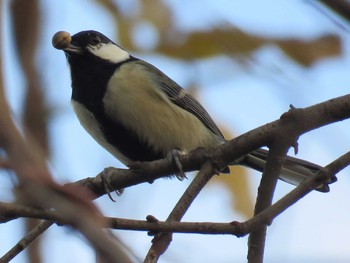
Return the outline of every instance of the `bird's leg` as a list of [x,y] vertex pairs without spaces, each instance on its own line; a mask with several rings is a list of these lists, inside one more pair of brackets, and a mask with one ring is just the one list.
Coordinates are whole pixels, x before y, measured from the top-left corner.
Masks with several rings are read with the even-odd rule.
[[174,164],[178,170],[179,171],[175,172],[175,176],[181,181],[182,181],[187,178],[183,170],[182,165],[179,159],[179,157],[182,153],[181,151],[177,149],[173,149],[167,154],[167,158],[171,164]]

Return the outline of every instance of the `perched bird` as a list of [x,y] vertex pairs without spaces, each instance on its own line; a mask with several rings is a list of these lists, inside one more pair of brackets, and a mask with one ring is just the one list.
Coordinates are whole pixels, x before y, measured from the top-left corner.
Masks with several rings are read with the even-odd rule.
[[[53,36],[53,44],[55,48],[64,50],[70,68],[72,83],[72,95],[71,99],[74,110],[81,124],[92,137],[103,147],[123,163],[127,165],[135,161],[151,161],[166,157],[169,153],[184,152],[189,152],[199,147],[215,147],[225,142],[224,137],[213,120],[200,103],[174,81],[154,66],[133,56],[101,33],[94,31],[83,31],[71,36],[68,32],[60,31]],[[281,179],[290,183],[297,185],[321,168],[318,165],[287,156]],[[241,160],[241,164],[263,171],[268,151],[260,149],[249,154]],[[317,190],[324,192],[330,191],[327,183],[319,186]]]

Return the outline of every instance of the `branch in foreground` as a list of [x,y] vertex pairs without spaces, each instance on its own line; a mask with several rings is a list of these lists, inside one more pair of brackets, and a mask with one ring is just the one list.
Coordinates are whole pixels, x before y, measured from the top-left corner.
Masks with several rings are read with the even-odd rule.
[[[55,183],[46,165],[46,161],[40,153],[39,147],[32,141],[24,139],[24,135],[20,133],[12,118],[5,96],[2,78],[2,69],[0,69],[0,148],[5,151],[10,165],[19,180],[19,186],[22,200],[31,205],[37,207],[53,207],[65,217],[66,221],[70,223],[73,227],[81,232],[95,249],[106,259],[110,262],[129,262],[126,257],[122,257],[126,254],[121,254],[118,245],[109,240],[101,228],[102,227],[100,215],[95,207],[88,201],[83,198],[84,195],[79,195],[74,192],[70,192],[65,188]],[[32,231],[37,231],[39,227],[46,228],[41,224]],[[13,257],[20,250],[15,250],[11,257]],[[25,245],[26,245],[34,239],[29,238]],[[0,51],[0,62],[3,54]],[[82,190],[80,194],[88,191]],[[1,4],[0,6],[0,13],[1,15]],[[0,40],[0,48],[2,42]],[[2,16],[0,15],[0,22]]]

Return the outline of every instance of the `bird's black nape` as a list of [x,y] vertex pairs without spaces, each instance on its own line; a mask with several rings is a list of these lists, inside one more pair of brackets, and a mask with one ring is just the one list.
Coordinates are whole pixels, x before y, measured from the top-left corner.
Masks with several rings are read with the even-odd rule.
[[97,31],[92,30],[88,30],[86,31],[82,31],[72,36],[72,40],[71,43],[76,46],[83,48],[89,45],[93,45],[92,46],[102,43],[108,44],[109,43],[115,43],[107,37],[101,33]]

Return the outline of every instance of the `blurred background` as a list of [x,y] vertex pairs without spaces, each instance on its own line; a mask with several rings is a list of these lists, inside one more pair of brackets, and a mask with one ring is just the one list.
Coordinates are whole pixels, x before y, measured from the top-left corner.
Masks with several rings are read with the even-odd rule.
[[[99,0],[11,0],[3,0],[3,67],[7,96],[18,125],[32,134],[41,145],[57,182],[64,183],[94,176],[108,166],[123,167],[120,163],[97,144],[81,127],[70,106],[70,75],[64,54],[51,46],[51,38],[56,31],[64,30],[72,34],[89,29],[100,31],[136,56],[153,64],[195,95],[220,126],[228,139],[276,119],[292,105],[296,107],[306,107],[350,92],[350,42],[348,22],[315,0],[249,0],[245,1],[229,0]],[[268,231],[265,262],[349,262],[350,211],[347,195],[350,184],[349,168],[338,175],[339,181],[332,186],[329,194],[313,192],[278,217]],[[237,167],[230,175],[219,175],[203,190],[182,221],[225,222],[248,219],[252,214],[260,174]],[[114,204],[106,196],[95,201],[105,215],[143,220],[149,213],[161,220],[165,219],[191,180],[187,180],[159,180],[152,184],[143,184],[128,189]],[[245,262],[247,253],[247,237],[189,235],[175,234],[168,250],[161,258],[159,262]],[[95,262],[94,252],[78,233],[64,227],[52,226],[41,239],[40,245],[30,253],[26,251],[15,258],[12,262]],[[350,145],[349,122],[345,121],[310,132],[299,139],[299,157],[324,166],[348,150]],[[20,219],[0,225],[0,254],[4,255],[32,226],[33,222]],[[114,231],[141,260],[146,255],[152,239],[144,232]],[[15,201],[13,193],[14,178],[0,171],[0,201]],[[276,201],[294,188],[280,181],[275,196]]]

